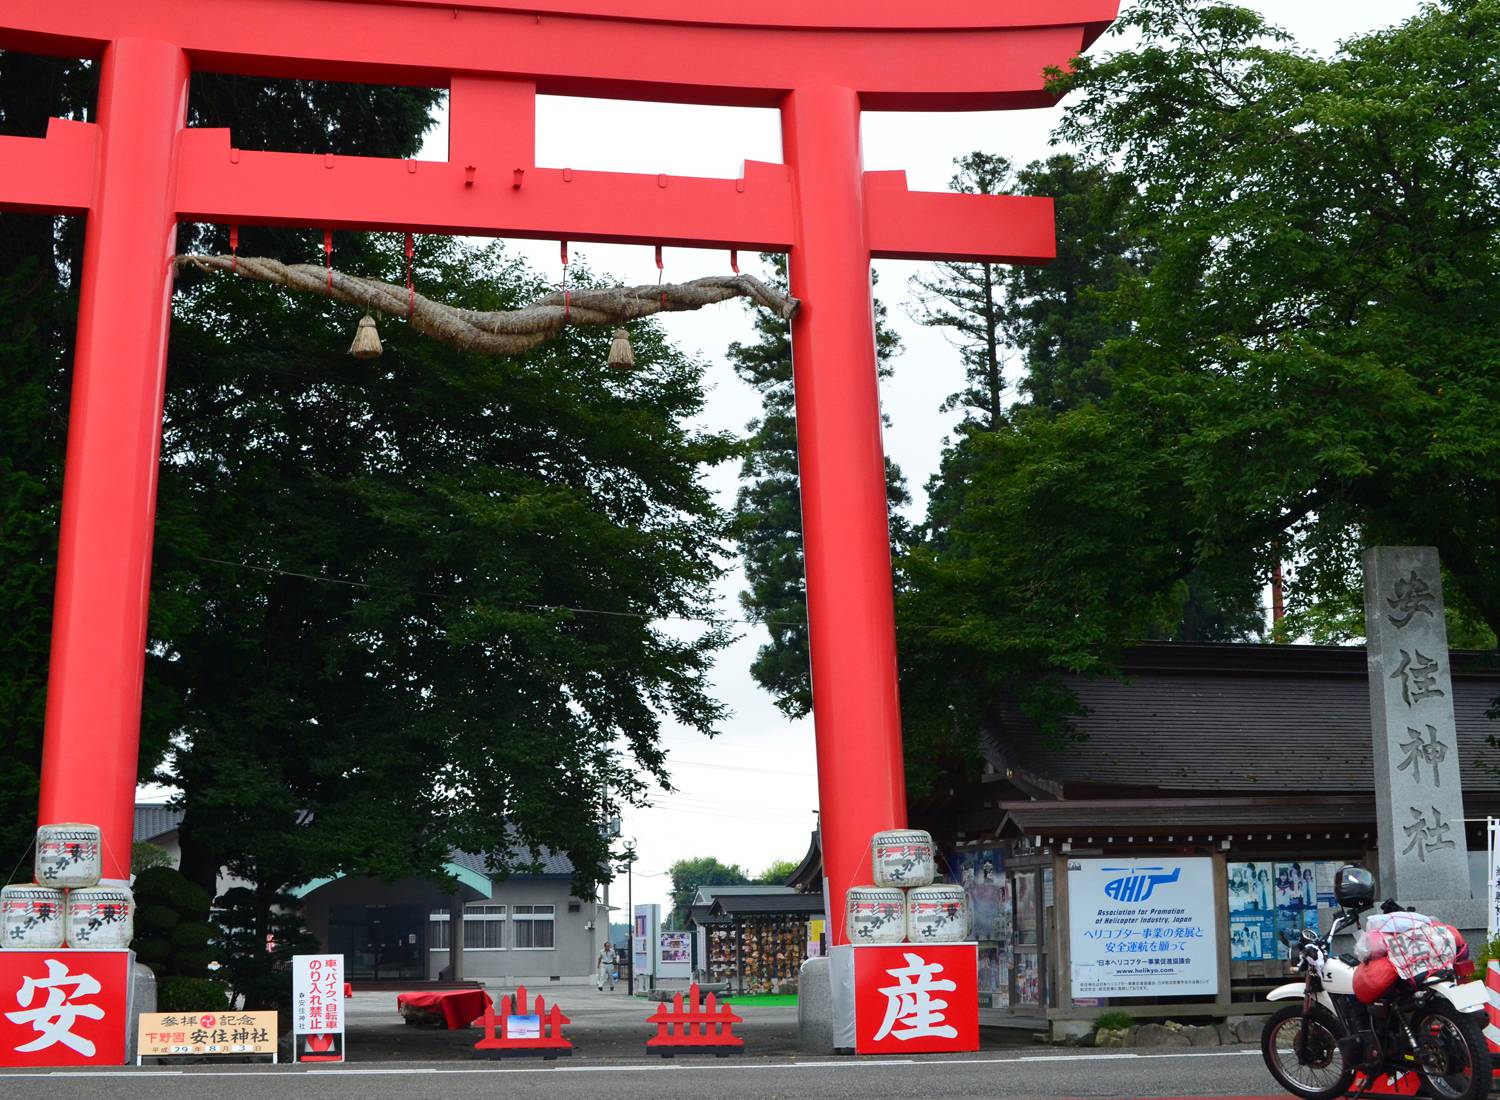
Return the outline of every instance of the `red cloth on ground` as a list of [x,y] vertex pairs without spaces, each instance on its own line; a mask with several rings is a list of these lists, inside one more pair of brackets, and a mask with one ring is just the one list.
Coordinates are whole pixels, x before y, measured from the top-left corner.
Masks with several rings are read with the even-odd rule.
[[481,989],[460,989],[462,990],[417,991],[398,994],[397,1007],[403,1018],[417,1018],[434,1013],[441,1014],[446,1027],[451,1030],[464,1029],[483,1016],[487,1007],[492,1003],[488,994]]

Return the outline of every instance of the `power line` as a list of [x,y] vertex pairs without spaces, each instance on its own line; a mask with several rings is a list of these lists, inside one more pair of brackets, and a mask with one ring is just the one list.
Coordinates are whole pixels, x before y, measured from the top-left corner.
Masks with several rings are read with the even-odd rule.
[[[806,621],[739,618],[728,616],[711,616],[667,615],[593,608],[556,604],[510,602],[504,606],[550,613],[565,612],[574,614],[624,618],[648,622],[669,621],[717,625],[767,625],[795,627],[806,627]],[[466,598],[453,593],[441,593],[403,585],[379,585],[344,578],[308,573],[201,555],[190,555],[197,560],[226,567],[244,569],[271,575],[284,576],[316,583],[332,584],[375,592],[387,591],[419,595],[446,602],[461,602]]]

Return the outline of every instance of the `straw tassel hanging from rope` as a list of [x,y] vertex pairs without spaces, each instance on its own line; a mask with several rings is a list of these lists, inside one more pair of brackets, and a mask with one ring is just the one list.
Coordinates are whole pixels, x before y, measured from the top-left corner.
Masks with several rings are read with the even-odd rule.
[[356,359],[367,360],[379,358],[383,351],[376,322],[368,310],[359,321],[353,342],[348,353]]
[[608,357],[608,365],[617,368],[633,368],[635,364],[633,349],[628,330],[624,328],[619,328],[615,330]]

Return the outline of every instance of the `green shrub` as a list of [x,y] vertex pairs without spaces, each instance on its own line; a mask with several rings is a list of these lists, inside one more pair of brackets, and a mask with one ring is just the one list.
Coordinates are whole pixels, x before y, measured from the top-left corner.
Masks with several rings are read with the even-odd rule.
[[166,905],[154,904],[147,907],[138,907],[135,924],[136,929],[152,933],[167,932],[179,924],[181,918],[177,911]]
[[157,1012],[188,1013],[221,1012],[231,1007],[225,986],[209,978],[177,977],[161,978],[158,985]]
[[1093,1021],[1094,1031],[1107,1030],[1119,1030],[1131,1028],[1134,1022],[1133,1017],[1127,1012],[1119,1010],[1112,1010],[1099,1014]]
[[1500,959],[1500,936],[1487,943],[1472,956],[1475,963],[1475,971],[1471,980],[1485,981],[1488,964],[1491,960]]
[[207,893],[171,867],[152,867],[138,873],[133,884],[138,916],[133,945],[141,962],[150,967],[159,979],[170,977],[204,978],[207,972],[207,964],[213,960],[213,952],[207,947],[211,932],[209,924],[209,899]]
[[211,930],[207,924],[182,924],[170,930],[169,941],[176,954],[192,953],[207,948],[210,940]]

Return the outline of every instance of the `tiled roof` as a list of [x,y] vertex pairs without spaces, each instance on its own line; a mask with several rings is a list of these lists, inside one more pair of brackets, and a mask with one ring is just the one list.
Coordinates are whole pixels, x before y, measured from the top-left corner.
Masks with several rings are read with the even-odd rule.
[[133,840],[138,841],[148,841],[176,830],[184,816],[182,811],[158,804],[146,804],[136,803],[135,808]]
[[746,894],[791,893],[795,892],[792,887],[783,885],[747,884],[745,885],[723,885],[701,886],[697,888],[692,906],[711,906],[716,897],[727,895]]
[[[1346,795],[1373,790],[1372,740],[1365,650],[1354,647],[1156,644],[1140,646],[1125,655],[1125,680],[1068,678],[1086,713],[1074,722],[1083,739],[1061,747],[1045,744],[1029,721],[1012,708],[993,732],[985,752],[1000,777],[1012,768],[1019,776],[1062,785],[1069,799],[1173,791],[1267,794],[1308,790],[1307,755],[1311,753],[1330,788]],[[1500,734],[1500,723],[1485,717],[1500,690],[1500,674],[1478,666],[1472,655],[1454,654],[1453,691],[1465,792],[1500,792],[1500,772],[1475,764],[1500,762],[1500,754],[1486,739]]]
[[[535,858],[526,847],[515,845],[510,848],[509,858],[514,865],[523,866],[532,862],[534,858],[539,859],[541,866],[539,871],[518,871],[510,877],[515,878],[554,877],[572,877],[574,866],[566,855],[543,847]],[[450,854],[450,860],[459,866],[484,876],[492,875],[485,855],[454,850]]]

